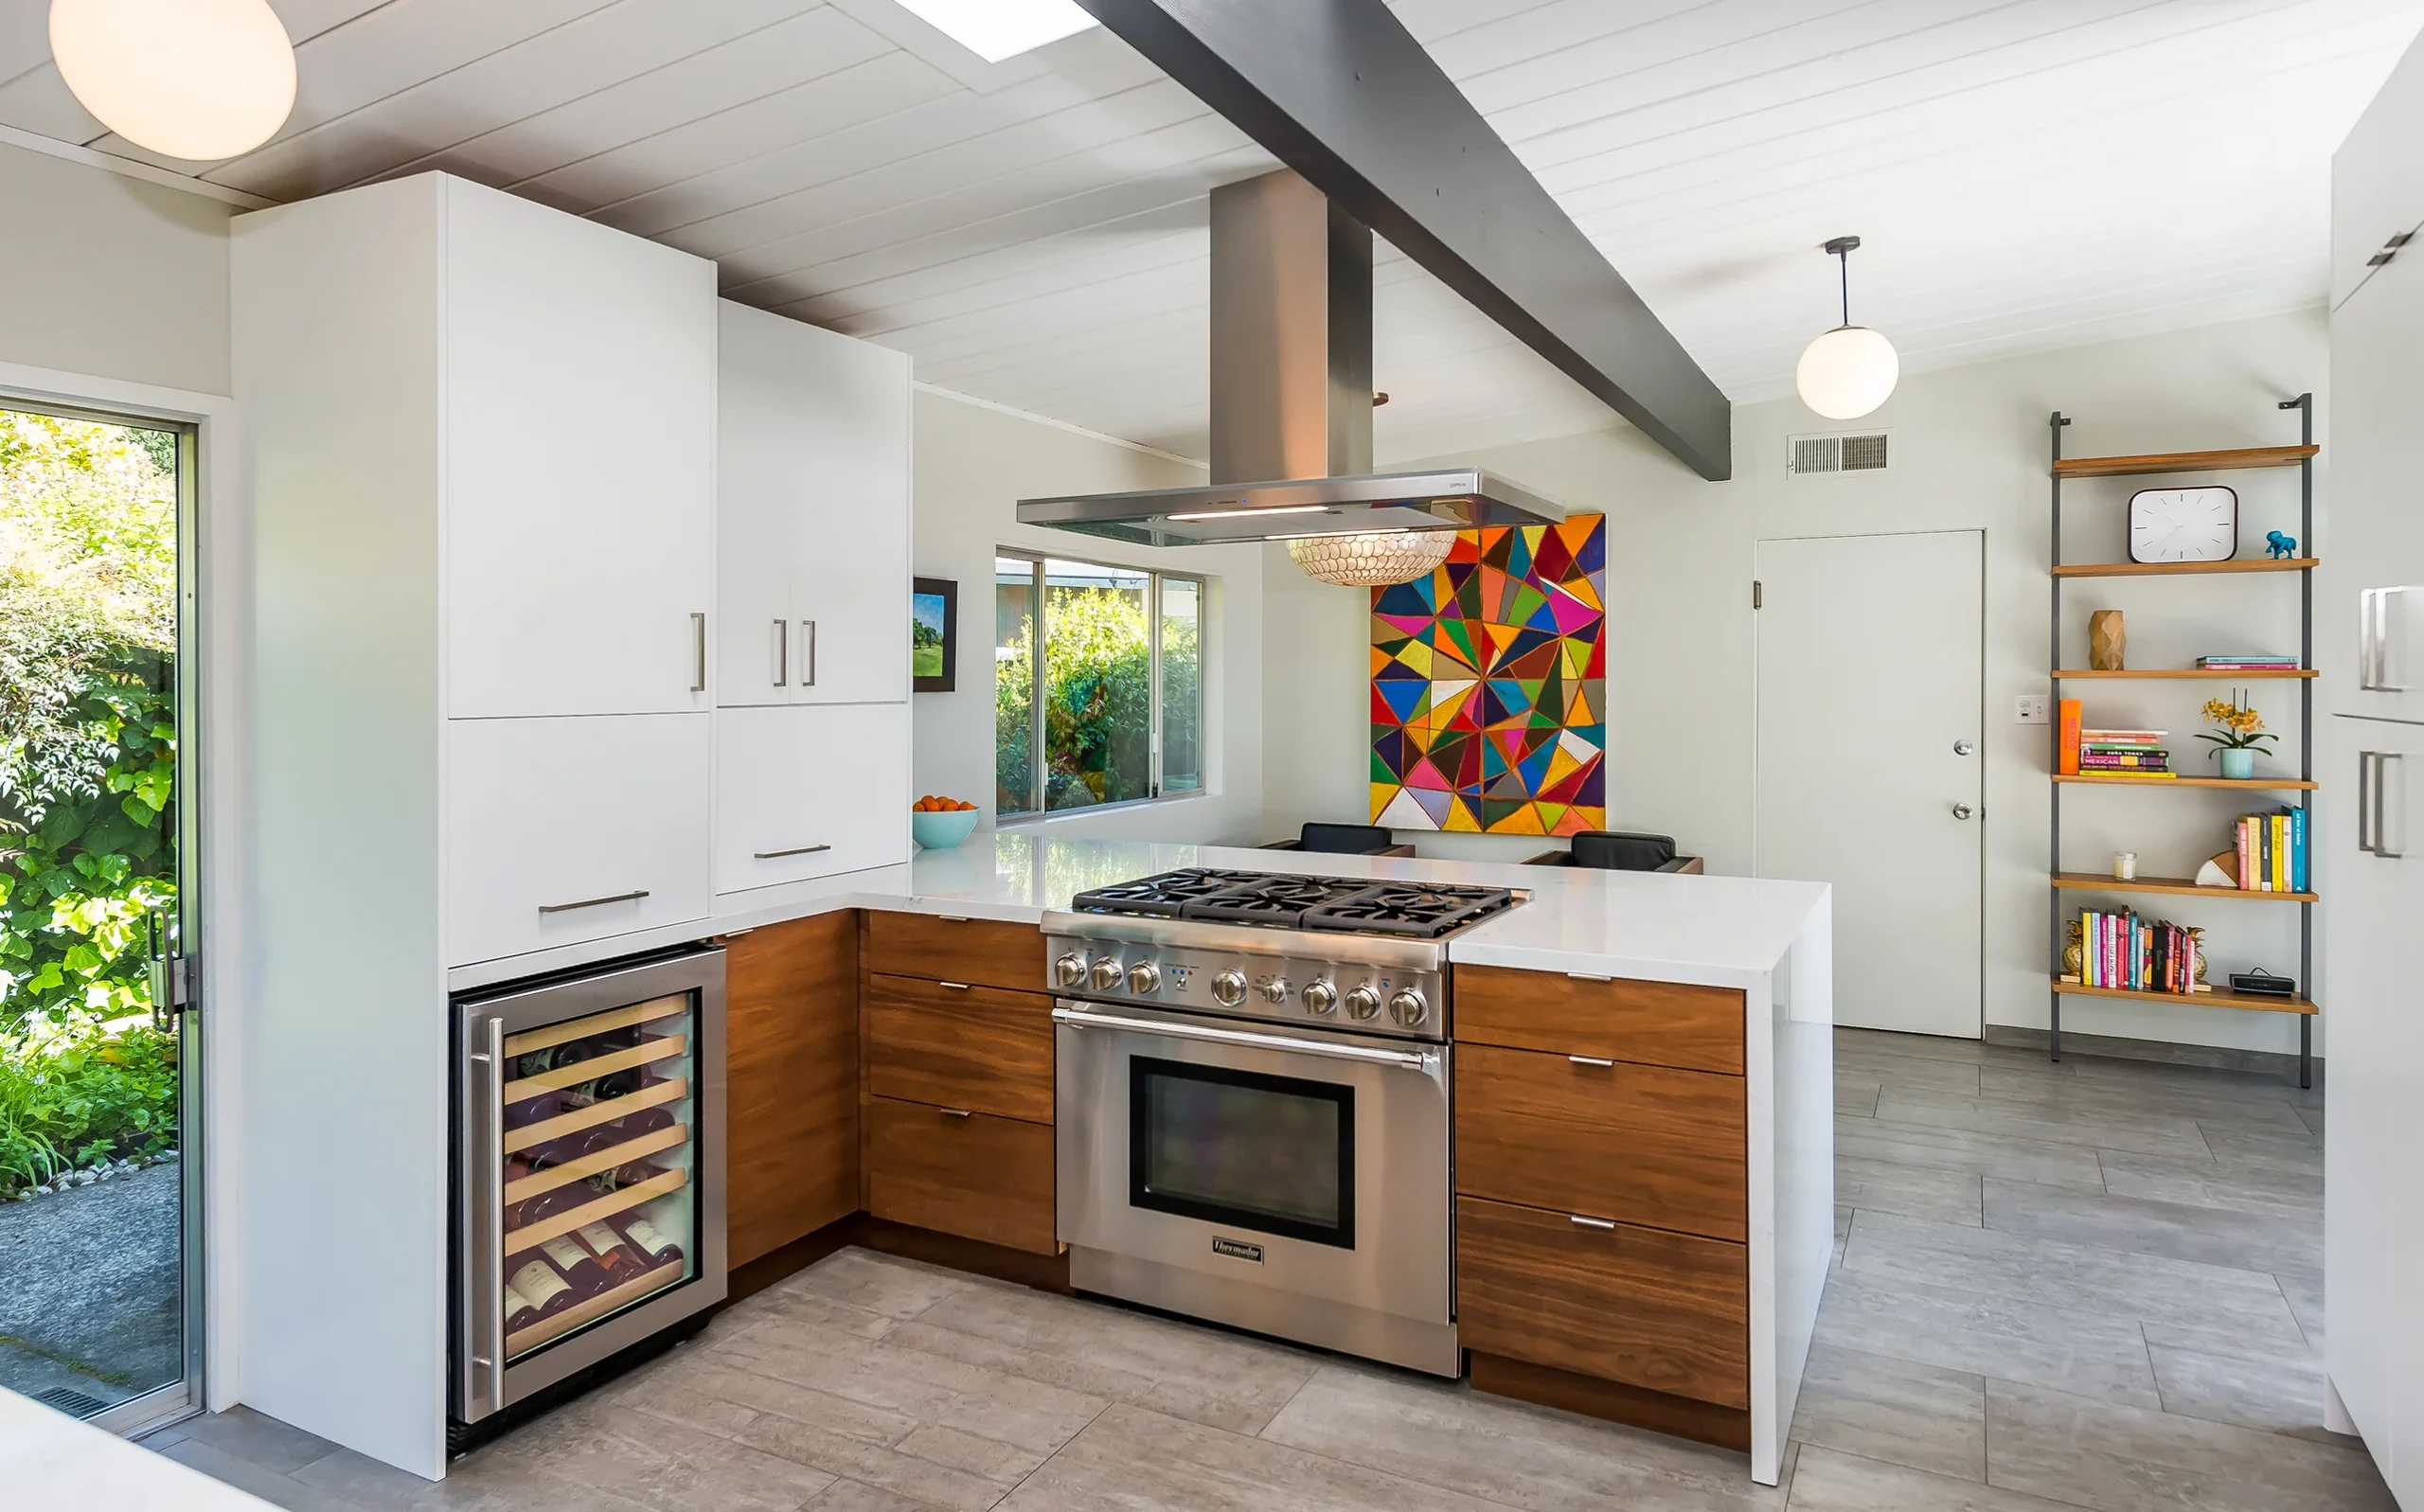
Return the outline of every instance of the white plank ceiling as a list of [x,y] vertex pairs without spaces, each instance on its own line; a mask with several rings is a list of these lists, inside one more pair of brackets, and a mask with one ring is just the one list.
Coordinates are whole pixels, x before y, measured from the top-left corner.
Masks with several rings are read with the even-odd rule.
[[[2300,307],[2325,294],[2328,155],[2424,19],[2422,0],[1390,0],[1395,10],[1724,389],[1739,401],[1787,393],[1799,347],[1837,317],[1827,236],[1854,232],[1853,318],[1887,331],[1915,369]],[[1105,32],[1092,30],[1004,64],[986,66],[886,0],[273,0],[299,47],[300,98],[279,136],[243,158],[206,167],[159,159],[109,133],[75,102],[49,60],[40,0],[0,4],[0,122],[284,202],[431,168],[459,173],[719,260],[728,294],[907,350],[926,382],[1192,456],[1205,444],[1206,190],[1274,166],[1265,153]],[[1384,459],[1578,431],[1613,418],[1399,255],[1384,250],[1376,319]]]

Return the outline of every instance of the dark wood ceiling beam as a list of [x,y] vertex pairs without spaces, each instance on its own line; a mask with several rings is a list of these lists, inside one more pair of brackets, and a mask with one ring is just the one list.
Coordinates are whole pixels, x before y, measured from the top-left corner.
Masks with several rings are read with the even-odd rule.
[[1077,0],[1106,27],[1328,196],[1705,478],[1731,476],[1731,403],[1381,0]]

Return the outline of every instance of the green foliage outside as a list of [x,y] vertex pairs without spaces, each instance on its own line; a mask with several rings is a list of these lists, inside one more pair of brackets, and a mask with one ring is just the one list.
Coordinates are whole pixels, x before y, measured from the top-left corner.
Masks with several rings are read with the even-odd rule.
[[[1044,691],[1045,807],[1051,811],[1150,796],[1150,625],[1142,594],[1114,589],[1048,587],[1045,599]],[[1028,619],[996,664],[997,812],[1026,811],[1031,805],[1033,625]],[[1193,707],[1200,667],[1195,624],[1172,619],[1164,623],[1166,695],[1173,707]]]
[[0,410],[0,1196],[64,1168],[113,1156],[157,1153],[176,1143],[174,1041],[149,1026],[148,914],[175,905],[169,813],[174,775],[175,523],[174,436]]

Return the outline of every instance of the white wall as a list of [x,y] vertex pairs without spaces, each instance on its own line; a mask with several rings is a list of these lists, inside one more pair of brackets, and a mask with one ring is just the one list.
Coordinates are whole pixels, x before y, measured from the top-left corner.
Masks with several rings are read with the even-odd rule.
[[13,292],[0,306],[0,361],[223,396],[229,389],[227,222],[236,208],[206,197],[0,143],[0,205],[6,206],[8,231],[0,237],[0,284]]
[[915,572],[959,584],[960,613],[956,692],[913,694],[916,788],[981,803],[991,825],[994,739],[991,586],[995,547],[1019,547],[1129,566],[1203,574],[1209,578],[1205,703],[1211,737],[1206,794],[1012,824],[1015,828],[1062,835],[1190,842],[1257,843],[1263,835],[1264,567],[1258,546],[1157,550],[1017,525],[1014,507],[1019,498],[1200,484],[1203,471],[1159,454],[936,390],[920,389],[915,414]]
[[[1611,827],[1667,831],[1719,872],[1753,869],[1754,620],[1748,598],[1757,541],[1782,537],[1981,527],[1987,540],[1986,1020],[1992,1024],[2045,1024],[2047,747],[2042,731],[2009,722],[2015,694],[2046,691],[2047,414],[2074,415],[2064,450],[2075,455],[2293,442],[2296,419],[2274,402],[2326,383],[2326,331],[2319,310],[1909,376],[1872,423],[1893,428],[1894,467],[1882,475],[1792,479],[1783,469],[1788,436],[1832,429],[1791,398],[1737,408],[1734,481],[1707,485],[1628,428],[1461,455],[1610,519]],[[1357,818],[1367,812],[1365,755],[1368,634],[1364,595],[1310,583],[1268,547],[1265,725],[1291,732],[1265,758],[1274,833],[1309,817]],[[2295,648],[2294,579],[2075,584],[2065,602],[2066,664],[2082,665],[2087,613],[2109,606],[2130,614],[2131,666],[2180,665],[2210,649]],[[2139,851],[2142,870],[2183,875],[2224,843],[2235,793],[2076,790],[2066,800],[2066,866],[2092,870],[2118,847]],[[2090,1032],[2275,1050],[2295,1049],[2295,1025],[2285,1016],[2072,999],[2065,1027]],[[2255,964],[2295,970],[2295,910],[2219,900],[2166,910],[2183,922],[2206,924],[2214,977]],[[2188,763],[2202,760],[2195,707],[2214,687],[2160,685],[2087,695],[2090,723],[2156,722]],[[2068,487],[2067,560],[2119,559],[2121,505],[2137,482],[2115,478]],[[2234,473],[2245,526],[2295,530],[2296,473]],[[1418,835],[1424,854],[1518,856],[1541,848],[1537,839]],[[2296,694],[2272,684],[2256,696],[2294,763]],[[2318,468],[2318,514],[2327,497],[2327,469]]]

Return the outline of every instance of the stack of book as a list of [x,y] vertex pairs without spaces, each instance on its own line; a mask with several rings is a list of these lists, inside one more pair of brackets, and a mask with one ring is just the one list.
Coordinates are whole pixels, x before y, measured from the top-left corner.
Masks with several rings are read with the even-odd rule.
[[2301,660],[2295,656],[2260,653],[2200,656],[2197,665],[2201,670],[2265,671],[2286,671],[2299,669]]
[[2304,808],[2285,808],[2270,813],[2241,816],[2236,826],[2236,845],[2241,891],[2303,893],[2308,891],[2308,819]]
[[2166,921],[2146,919],[2132,913],[2108,913],[2089,909],[2082,914],[2082,969],[2078,980],[2085,986],[2121,989],[2185,993],[2206,989],[2194,984],[2194,945],[2187,930]]
[[2080,774],[2153,778],[2173,778],[2167,749],[2163,744],[2165,731],[2081,729],[2079,735],[2077,761]]

